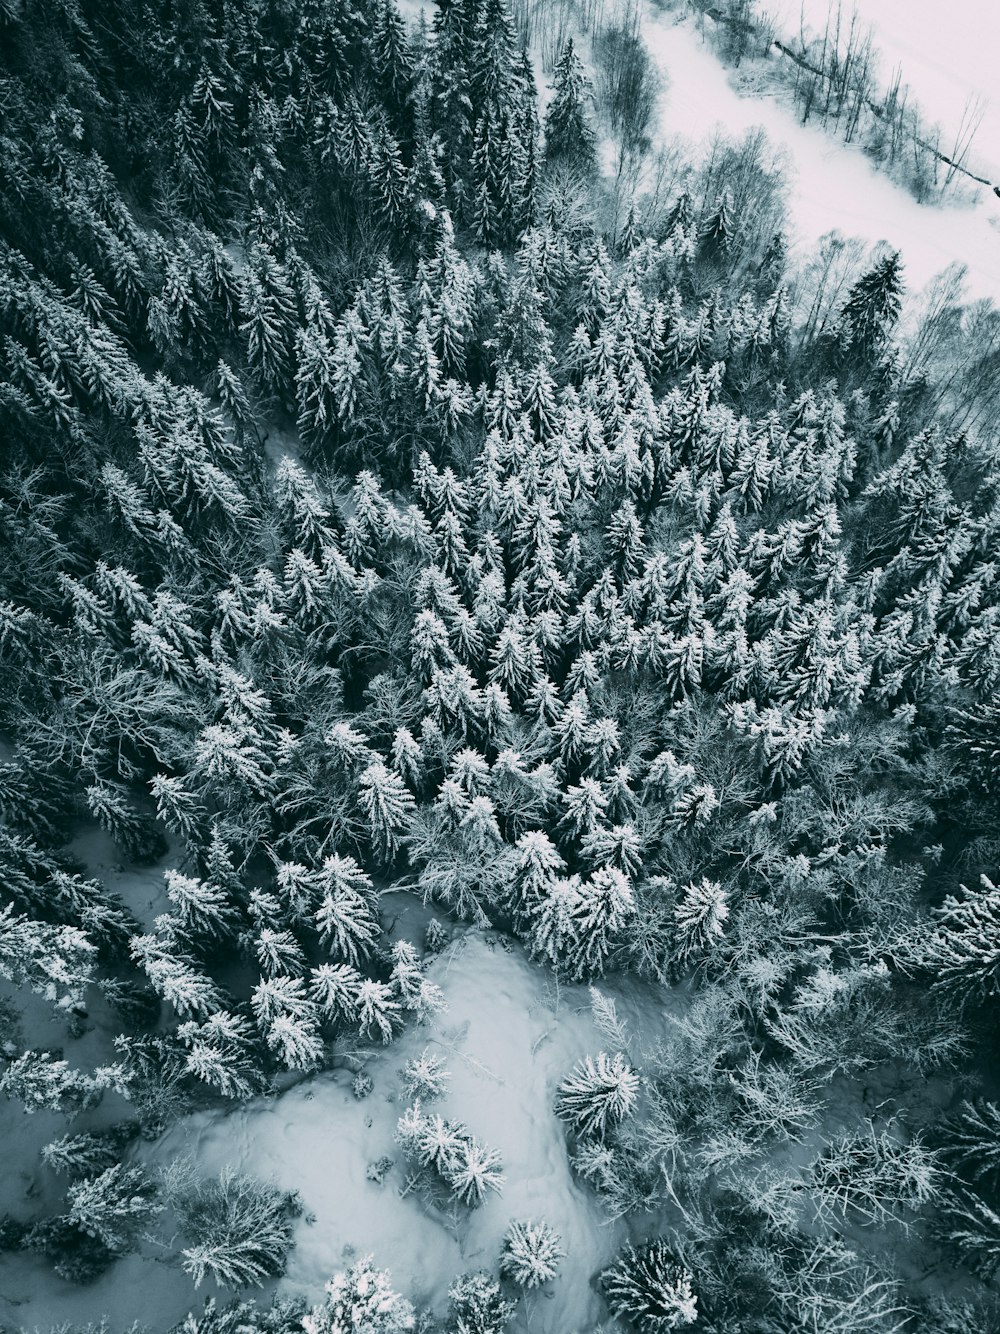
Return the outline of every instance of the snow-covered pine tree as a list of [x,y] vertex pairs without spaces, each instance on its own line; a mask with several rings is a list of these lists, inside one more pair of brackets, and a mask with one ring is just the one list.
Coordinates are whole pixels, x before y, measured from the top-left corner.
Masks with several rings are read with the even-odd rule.
[[562,1248],[560,1236],[546,1221],[513,1221],[504,1236],[500,1260],[500,1272],[522,1288],[529,1290],[551,1281],[557,1275],[560,1262],[567,1254]]
[[572,38],[568,38],[553,73],[553,95],[545,116],[545,153],[548,164],[564,164],[572,170],[585,174],[591,173],[596,167],[596,136],[587,110],[588,86],[583,65],[574,49]]
[[610,1056],[602,1051],[596,1058],[586,1057],[559,1086],[555,1106],[556,1115],[568,1122],[575,1135],[584,1137],[605,1134],[633,1111],[639,1093],[639,1079],[620,1052]]
[[612,1266],[601,1275],[601,1286],[615,1315],[627,1320],[638,1329],[648,1330],[650,1334],[662,1334],[694,1324],[698,1318],[697,1300],[693,1288],[693,1276],[674,1256],[664,1240],[653,1240],[639,1247],[626,1247]]
[[113,1253],[122,1254],[131,1248],[141,1230],[163,1206],[158,1203],[156,1185],[141,1166],[117,1163],[98,1174],[73,1183],[67,1193],[67,1217],[72,1224],[86,1234],[97,1239]]

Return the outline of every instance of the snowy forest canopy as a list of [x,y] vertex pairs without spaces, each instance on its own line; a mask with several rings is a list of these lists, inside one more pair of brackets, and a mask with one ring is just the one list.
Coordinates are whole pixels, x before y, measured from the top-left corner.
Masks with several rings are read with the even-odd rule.
[[[60,1127],[28,1167],[60,1181],[58,1210],[5,1199],[0,1246],[43,1256],[64,1280],[91,1282],[169,1218],[183,1269],[238,1293],[282,1274],[302,1206],[274,1185],[239,1174],[204,1180],[150,1172],[136,1149],[193,1109],[256,1098],[433,1018],[447,999],[427,968],[457,922],[495,931],[568,984],[633,974],[674,997],[682,1018],[640,1051],[596,992],[605,1045],[569,1069],[550,1099],[582,1190],[632,1238],[595,1281],[609,1328],[743,1334],[982,1333],[1000,1318],[1000,1092],[995,1085],[1000,937],[1000,700],[996,312],[934,293],[905,324],[901,257],[885,247],[848,273],[838,237],[805,265],[788,261],[780,173],[755,135],[626,198],[601,164],[646,155],[641,45],[627,24],[593,40],[596,74],[567,39],[545,81],[504,0],[440,0],[425,22],[406,22],[390,1],[0,0],[3,123],[0,135],[0,952],[4,1111],[56,1117]],[[555,1279],[566,1246],[544,1219],[513,1220],[491,1270],[456,1276],[447,1310],[417,1312],[367,1260],[334,1274],[325,1300],[223,1298],[183,1326],[186,1334],[432,1330],[495,1334],[523,1317],[520,1295]],[[407,1065],[397,1140],[431,1209],[500,1208],[501,1157],[468,1126],[435,1110],[447,1073],[432,1055]],[[162,911],[146,922],[69,849],[77,830],[98,823],[132,866],[166,860]],[[403,889],[439,910],[424,940],[389,936],[382,895]],[[77,1054],[96,1008],[113,1016],[108,1060]],[[43,1046],[24,1037],[32,1004],[59,1020]]]

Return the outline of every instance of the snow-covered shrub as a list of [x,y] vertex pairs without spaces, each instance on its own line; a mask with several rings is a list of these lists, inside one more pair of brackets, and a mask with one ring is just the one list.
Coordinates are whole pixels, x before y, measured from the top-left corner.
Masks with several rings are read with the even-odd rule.
[[418,1099],[397,1122],[396,1138],[407,1157],[431,1173],[446,1186],[453,1200],[474,1207],[482,1203],[488,1191],[501,1192],[504,1179],[501,1158],[497,1151],[482,1144],[473,1137],[463,1123],[447,1119],[437,1114],[426,1115]]
[[639,1079],[620,1052],[610,1056],[601,1051],[596,1058],[586,1057],[560,1085],[555,1102],[556,1115],[570,1124],[574,1134],[581,1136],[602,1135],[631,1112],[638,1096]]
[[415,1327],[415,1315],[411,1303],[392,1290],[389,1271],[375,1269],[372,1255],[358,1261],[348,1271],[339,1273],[327,1284],[325,1301],[302,1318],[302,1327],[306,1334],[404,1334]]
[[382,1185],[388,1173],[394,1165],[394,1159],[388,1156],[384,1156],[368,1165],[366,1171],[366,1179],[378,1185]]
[[500,1262],[501,1273],[523,1288],[534,1288],[553,1279],[557,1274],[560,1262],[565,1256],[559,1235],[547,1222],[513,1221],[504,1236]]
[[243,1174],[225,1170],[217,1179],[195,1179],[183,1166],[165,1177],[166,1199],[176,1214],[181,1235],[190,1244],[182,1250],[182,1265],[198,1287],[209,1274],[223,1287],[257,1286],[283,1273],[292,1241],[293,1221],[299,1209],[296,1199],[272,1185]]
[[454,1334],[501,1334],[514,1314],[515,1306],[503,1296],[500,1285],[485,1272],[480,1271],[462,1276],[454,1282],[449,1290],[449,1305]]
[[403,1087],[408,1096],[423,1101],[429,1101],[445,1095],[451,1075],[445,1067],[442,1059],[425,1048],[419,1056],[407,1062],[403,1069]]
[[439,954],[445,949],[451,939],[449,931],[438,918],[433,918],[428,922],[424,935],[424,948],[430,954]]
[[601,1285],[614,1314],[626,1320],[643,1334],[664,1334],[697,1321],[697,1299],[692,1288],[692,1275],[675,1258],[665,1241],[654,1240],[637,1247],[626,1247],[611,1266],[601,1274]]

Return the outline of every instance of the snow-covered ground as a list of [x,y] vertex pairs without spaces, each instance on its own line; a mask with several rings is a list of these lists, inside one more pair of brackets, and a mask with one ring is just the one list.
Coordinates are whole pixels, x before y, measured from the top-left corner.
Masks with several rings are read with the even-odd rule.
[[[188,1116],[154,1144],[140,1144],[136,1154],[154,1168],[190,1155],[199,1171],[212,1174],[230,1165],[300,1193],[304,1207],[282,1289],[318,1300],[328,1279],[356,1256],[373,1253],[378,1264],[391,1270],[395,1287],[419,1303],[444,1309],[449,1285],[460,1273],[481,1268],[496,1272],[503,1233],[513,1219],[547,1219],[561,1235],[568,1255],[557,1280],[522,1303],[512,1329],[539,1334],[584,1334],[597,1324],[603,1305],[590,1280],[610,1259],[627,1235],[623,1224],[608,1225],[597,1201],[570,1171],[564,1127],[552,1111],[556,1086],[580,1057],[609,1047],[594,1023],[587,987],[558,985],[550,971],[529,962],[522,948],[471,930],[460,934],[427,971],[444,991],[449,1010],[429,1025],[410,1027],[388,1047],[361,1045],[351,1065],[372,1075],[375,1088],[364,1100],[355,1099],[348,1067],[321,1074],[274,1097]],[[0,1256],[0,1326],[45,1331],[63,1322],[87,1323],[108,1315],[110,1330],[123,1330],[155,1309],[157,1332],[168,1327],[217,1291],[212,1284],[196,1293],[167,1250],[148,1244],[84,1288],[60,1280],[40,1257],[16,1254]],[[452,1075],[448,1095],[432,1108],[466,1123],[473,1134],[502,1153],[506,1180],[503,1192],[463,1218],[457,1231],[424,1208],[415,1192],[402,1196],[406,1168],[392,1137],[405,1103],[400,1068],[426,1047],[443,1057]],[[65,1183],[38,1162],[40,1145],[66,1131],[61,1117],[44,1113],[28,1118],[12,1103],[2,1109],[7,1159],[0,1183],[5,1203],[19,1215],[29,1200],[55,1210]],[[601,990],[614,1000],[636,1053],[655,1047],[683,995],[629,980],[602,982]],[[418,939],[430,914],[410,895],[390,894],[385,914],[392,933]],[[91,1035],[67,1046],[67,1056],[77,1065],[110,1058],[102,1023]],[[382,1186],[367,1180],[367,1166],[386,1155],[396,1160]],[[125,1111],[107,1106],[93,1118],[98,1125]]]
[[[991,180],[1000,181],[1000,94],[997,89],[997,62],[1000,57],[1000,6],[981,0],[952,0],[946,7],[909,0],[853,0],[844,0],[843,14],[848,23],[853,6],[863,26],[871,26],[880,56],[880,78],[886,83],[898,66],[929,124],[937,121],[942,127],[942,142],[953,141],[969,100],[978,99],[983,115],[970,158]],[[814,31],[824,31],[830,0],[765,0],[765,10],[785,32],[798,32],[801,23]]]
[[704,145],[716,127],[736,136],[755,126],[763,127],[775,148],[785,156],[791,184],[787,212],[793,241],[801,250],[813,247],[819,237],[833,229],[870,243],[885,240],[902,251],[909,288],[914,292],[955,261],[967,265],[969,297],[988,297],[1000,304],[1000,199],[985,190],[976,206],[923,206],[871,164],[859,149],[845,145],[816,126],[801,126],[793,110],[770,98],[741,97],[730,80],[730,76],[691,22],[646,1],[642,35],[666,86],[658,106],[663,138],[678,134],[694,145]]
[[[373,1253],[377,1264],[391,1270],[395,1287],[418,1303],[444,1308],[449,1284],[462,1272],[483,1268],[495,1273],[503,1235],[512,1219],[546,1219],[561,1234],[568,1256],[557,1279],[522,1308],[514,1329],[531,1327],[533,1334],[584,1334],[598,1323],[603,1305],[589,1281],[608,1262],[625,1236],[623,1226],[607,1224],[595,1199],[571,1174],[564,1128],[552,1111],[555,1088],[579,1058],[609,1045],[596,1029],[586,987],[556,985],[550,972],[529,962],[522,950],[470,930],[455,940],[427,972],[444,990],[449,1010],[431,1025],[412,1027],[388,1047],[368,1049],[363,1068],[373,1077],[374,1089],[363,1101],[354,1098],[347,1069],[323,1074],[274,1099],[257,1100],[229,1113],[218,1111],[187,1117],[154,1146],[148,1156],[159,1161],[191,1153],[200,1169],[215,1172],[228,1164],[300,1192],[305,1207],[283,1288],[318,1299],[329,1276],[356,1256]],[[400,1086],[400,1067],[426,1047],[443,1057],[452,1075],[448,1095],[432,1108],[466,1123],[472,1133],[502,1153],[506,1180],[503,1191],[463,1217],[456,1231],[425,1210],[415,1193],[400,1195],[406,1168],[392,1135],[407,1103]],[[663,1033],[670,994],[630,981],[603,985],[640,1047],[650,1048]],[[366,1167],[386,1155],[396,1161],[381,1187],[366,1179]]]

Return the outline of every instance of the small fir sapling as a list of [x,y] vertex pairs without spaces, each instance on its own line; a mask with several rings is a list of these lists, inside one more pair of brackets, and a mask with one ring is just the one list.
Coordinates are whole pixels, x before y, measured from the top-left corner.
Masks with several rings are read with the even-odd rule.
[[516,1221],[511,1223],[504,1237],[500,1260],[500,1273],[522,1288],[532,1289],[552,1280],[557,1274],[560,1261],[567,1255],[562,1248],[560,1235],[546,1222]]
[[366,1178],[378,1185],[382,1185],[388,1173],[394,1165],[394,1159],[388,1156],[384,1156],[374,1162],[368,1164],[366,1171]]
[[352,1082],[352,1091],[355,1098],[360,1101],[368,1097],[374,1087],[374,1081],[369,1073],[362,1071],[358,1071],[355,1076]]
[[439,954],[446,948],[450,941],[451,937],[447,929],[439,919],[432,918],[426,928],[424,935],[424,946],[427,954]]
[[443,1059],[424,1048],[420,1055],[408,1062],[404,1067],[402,1073],[404,1091],[409,1098],[424,1102],[445,1096],[451,1075],[444,1065]]
[[643,1334],[663,1334],[695,1323],[698,1318],[697,1301],[692,1284],[693,1276],[675,1257],[665,1241],[654,1240],[637,1247],[627,1246],[611,1266],[601,1274],[601,1285],[613,1313],[626,1321]]
[[579,1137],[602,1136],[632,1112],[638,1096],[639,1079],[620,1052],[610,1056],[601,1051],[596,1058],[587,1057],[576,1065],[573,1071],[559,1086],[555,1104],[556,1115],[569,1124],[573,1133]]

